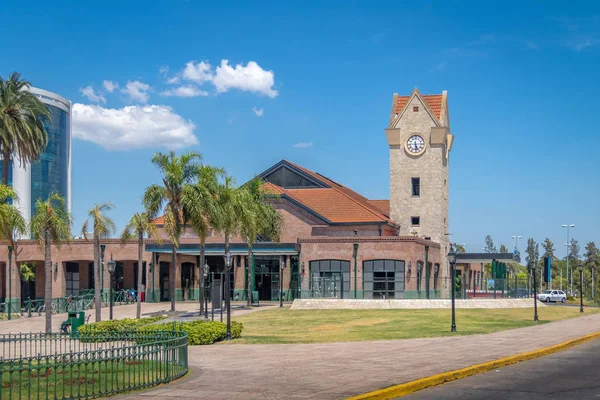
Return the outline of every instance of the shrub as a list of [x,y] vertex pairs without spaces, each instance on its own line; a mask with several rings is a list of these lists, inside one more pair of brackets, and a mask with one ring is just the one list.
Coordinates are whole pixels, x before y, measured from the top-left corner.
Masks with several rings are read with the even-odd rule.
[[[226,324],[221,322],[213,321],[205,321],[200,320],[170,325],[171,324],[153,324],[144,326],[139,329],[139,331],[179,330],[187,332],[188,335],[189,345],[209,345],[226,339],[227,333]],[[241,323],[233,321],[231,327],[232,338],[240,338],[244,326]]]
[[572,295],[568,295],[567,298],[568,301],[574,301],[575,299]]
[[153,317],[137,319],[131,319],[109,320],[91,323],[81,326],[78,330],[80,334],[97,333],[124,332],[122,331],[134,331],[146,325],[155,323],[166,318],[165,316],[160,316],[158,317]]

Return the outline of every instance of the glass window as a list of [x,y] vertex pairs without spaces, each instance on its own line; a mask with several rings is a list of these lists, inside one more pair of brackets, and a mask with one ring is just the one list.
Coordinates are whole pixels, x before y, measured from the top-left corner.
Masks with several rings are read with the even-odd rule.
[[420,217],[418,216],[412,216],[411,219],[411,225],[414,226],[419,226],[420,224]]
[[416,177],[413,177],[412,179],[411,177],[412,195],[413,196],[420,196],[420,178]]

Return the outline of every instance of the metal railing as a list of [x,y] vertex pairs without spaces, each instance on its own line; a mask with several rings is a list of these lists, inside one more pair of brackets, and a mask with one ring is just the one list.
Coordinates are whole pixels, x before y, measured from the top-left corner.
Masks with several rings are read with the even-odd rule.
[[68,336],[57,334],[33,333],[0,335],[0,340],[3,356],[0,360],[0,400],[27,399],[78,399],[102,397],[170,382],[186,374],[188,370],[188,337],[186,332],[178,331],[165,331],[145,332],[93,332],[75,336]]

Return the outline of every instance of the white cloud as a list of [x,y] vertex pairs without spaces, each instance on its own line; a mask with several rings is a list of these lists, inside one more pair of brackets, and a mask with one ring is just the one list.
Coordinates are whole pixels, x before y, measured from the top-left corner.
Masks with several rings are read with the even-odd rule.
[[265,111],[261,108],[253,107],[252,110],[255,114],[256,116],[261,117],[263,116],[264,112]]
[[190,97],[205,96],[209,96],[209,93],[198,88],[193,86],[181,86],[174,89],[167,90],[160,93],[163,96]]
[[202,61],[198,63],[194,61],[189,61],[186,65],[182,72],[182,75],[184,79],[193,81],[197,83],[201,84],[205,82],[212,81],[213,77],[212,68],[210,63]]
[[120,91],[123,93],[128,95],[131,100],[137,101],[143,103],[147,103],[149,96],[148,92],[150,89],[150,85],[146,84],[139,81],[128,81],[125,87]]
[[103,86],[107,92],[112,93],[119,87],[119,83],[108,80],[104,80],[103,82]]
[[170,69],[169,66],[161,66],[159,69],[159,73],[164,76],[166,77]]
[[228,64],[228,60],[222,60],[220,66],[216,68],[216,73],[212,81],[218,92],[225,92],[231,89],[237,89],[262,94],[272,98],[276,97],[278,93],[274,88],[274,75],[273,71],[264,71],[256,62],[252,61],[248,62],[246,66],[238,63],[234,68]]
[[166,82],[169,84],[174,84],[179,83],[180,79],[178,76],[174,76],[174,77],[167,78]]
[[91,85],[84,88],[80,88],[79,90],[81,94],[89,100],[96,103],[106,103],[106,99],[99,93],[96,93],[92,86]]
[[300,142],[293,145],[294,148],[306,148],[314,146],[312,142]]
[[164,148],[170,150],[178,149],[198,144],[198,140],[194,134],[195,125],[174,112],[170,107],[158,105],[136,106],[129,106],[119,109],[110,109],[95,105],[87,105],[76,103],[72,107],[73,129],[74,138],[95,143],[107,150],[127,150],[143,148]]

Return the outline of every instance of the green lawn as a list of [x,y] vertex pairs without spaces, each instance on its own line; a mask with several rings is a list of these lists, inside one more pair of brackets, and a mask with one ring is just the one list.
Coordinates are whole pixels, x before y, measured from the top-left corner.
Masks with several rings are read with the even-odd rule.
[[[399,339],[446,336],[450,335],[451,309],[420,310],[292,310],[286,308],[273,310],[260,311],[234,318],[244,325],[242,338],[229,342],[234,344],[245,343],[313,343]],[[458,334],[463,335],[486,333],[534,325],[533,318],[533,308],[529,309],[460,309],[456,311],[456,319]],[[574,307],[538,307],[539,323],[545,323],[580,316],[579,309]],[[600,311],[595,308],[586,310],[586,315]]]
[[99,362],[60,363],[42,363],[24,361],[12,364],[5,362],[0,365],[1,386],[0,391],[0,399],[59,399],[83,397],[97,397],[101,394],[107,394],[134,390],[155,384],[166,378],[167,373],[171,376],[182,371],[179,367],[171,367],[167,372],[164,366],[152,361],[130,360],[111,360]]

